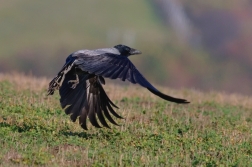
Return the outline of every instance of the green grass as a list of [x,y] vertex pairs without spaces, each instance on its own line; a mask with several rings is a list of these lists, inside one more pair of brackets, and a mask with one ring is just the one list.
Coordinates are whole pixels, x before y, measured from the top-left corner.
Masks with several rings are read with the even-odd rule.
[[251,111],[252,102],[250,98],[237,95],[226,95],[222,93],[203,93],[191,90],[170,90],[166,88],[159,88],[164,92],[181,97],[185,97],[193,103],[186,105],[179,105],[170,103],[156,97],[138,86],[122,87],[106,84],[105,88],[111,98],[120,108],[118,112],[127,119],[117,121],[122,125],[119,127],[111,125],[112,129],[96,129],[90,126],[88,131],[83,131],[77,123],[73,123],[60,107],[58,94],[46,98],[46,87],[48,80],[41,78],[35,78],[22,75],[8,75],[0,74],[0,166],[83,166],[252,166],[252,115]]

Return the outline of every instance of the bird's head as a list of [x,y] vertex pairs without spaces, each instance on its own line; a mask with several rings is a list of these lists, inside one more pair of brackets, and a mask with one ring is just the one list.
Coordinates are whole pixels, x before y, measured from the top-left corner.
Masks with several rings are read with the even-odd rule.
[[126,56],[134,55],[138,54],[142,54],[140,53],[142,52],[135,49],[129,47],[125,45],[120,44],[113,47],[115,48],[119,51],[121,55]]

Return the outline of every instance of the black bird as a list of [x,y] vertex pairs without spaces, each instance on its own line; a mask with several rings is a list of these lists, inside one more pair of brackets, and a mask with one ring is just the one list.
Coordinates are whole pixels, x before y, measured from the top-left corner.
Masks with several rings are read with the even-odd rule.
[[138,84],[148,89],[149,91],[165,100],[177,103],[189,103],[188,100],[176,98],[163,94],[148,82],[127,57],[131,55],[141,54],[141,52],[137,50],[124,45],[117,45],[111,48],[106,48],[94,50],[80,50],[73,53],[68,56],[64,65],[58,74],[49,84],[48,95],[52,95],[55,90],[59,89],[61,107],[65,110],[66,114],[71,114],[71,120],[75,122],[78,116],[81,127],[87,130],[86,121],[88,117],[92,125],[98,128],[102,128],[97,121],[97,117],[102,125],[108,128],[110,128],[105,119],[105,116],[112,124],[118,125],[113,119],[110,114],[111,114],[118,118],[123,118],[117,114],[113,108],[118,108],[109,98],[103,89],[102,84],[105,85],[105,78],[103,77],[113,79],[119,78],[123,81],[127,80],[134,84]]

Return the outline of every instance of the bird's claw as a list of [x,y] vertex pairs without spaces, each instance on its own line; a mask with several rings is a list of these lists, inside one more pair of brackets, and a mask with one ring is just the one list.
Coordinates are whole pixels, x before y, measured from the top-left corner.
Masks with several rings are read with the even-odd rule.
[[73,83],[71,87],[73,89],[75,89],[78,84],[79,84],[79,79],[77,74],[76,76],[76,80],[69,80],[68,83]]
[[79,83],[79,81],[77,80],[71,80],[67,82],[69,83],[73,83],[71,87],[73,89],[77,88],[76,87]]

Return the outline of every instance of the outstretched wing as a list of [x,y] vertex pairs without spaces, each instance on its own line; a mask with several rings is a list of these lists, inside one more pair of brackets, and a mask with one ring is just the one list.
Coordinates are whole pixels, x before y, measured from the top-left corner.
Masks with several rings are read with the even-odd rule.
[[183,99],[176,98],[166,95],[162,93],[149,83],[143,76],[136,68],[133,64],[127,57],[109,53],[103,53],[99,54],[99,53],[96,54],[95,52],[91,54],[84,53],[80,53],[73,55],[76,59],[75,63],[81,70],[86,71],[89,73],[113,79],[119,78],[123,81],[127,80],[134,84],[136,84],[137,83],[146,88],[151,92],[156,95],[164,99],[172,102],[181,103],[189,103],[187,100]]
[[61,96],[60,100],[61,106],[65,109],[65,113],[70,115],[71,120],[75,122],[79,115],[79,122],[82,128],[87,129],[86,121],[88,117],[92,125],[98,128],[101,128],[97,120],[97,116],[102,125],[108,128],[110,128],[105,119],[105,116],[112,124],[118,125],[113,119],[110,114],[111,112],[114,116],[118,118],[123,118],[114,111],[113,107],[118,108],[109,98],[105,92],[100,82],[101,78],[99,78],[93,75],[87,74],[78,74],[79,83],[73,90],[71,83],[68,82],[71,80],[75,80],[77,75],[70,72],[65,75],[65,79],[62,84],[59,90],[60,96]]

